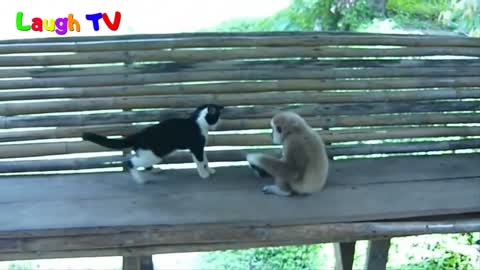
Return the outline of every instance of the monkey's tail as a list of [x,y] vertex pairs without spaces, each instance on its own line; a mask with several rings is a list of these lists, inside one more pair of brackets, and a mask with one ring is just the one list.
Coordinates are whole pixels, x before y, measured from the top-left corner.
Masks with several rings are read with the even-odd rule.
[[83,140],[90,141],[97,144],[108,148],[115,149],[122,149],[130,147],[132,147],[134,143],[134,137],[132,136],[127,137],[123,139],[110,139],[104,136],[93,133],[88,132],[84,132],[82,136]]

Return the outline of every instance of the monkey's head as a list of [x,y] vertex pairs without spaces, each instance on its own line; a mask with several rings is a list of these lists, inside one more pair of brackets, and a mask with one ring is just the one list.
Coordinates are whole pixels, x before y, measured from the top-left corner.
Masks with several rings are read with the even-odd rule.
[[282,144],[283,142],[289,135],[300,132],[303,132],[307,125],[304,119],[296,113],[287,111],[288,112],[281,112],[274,115],[271,121],[272,135],[272,139],[274,144]]

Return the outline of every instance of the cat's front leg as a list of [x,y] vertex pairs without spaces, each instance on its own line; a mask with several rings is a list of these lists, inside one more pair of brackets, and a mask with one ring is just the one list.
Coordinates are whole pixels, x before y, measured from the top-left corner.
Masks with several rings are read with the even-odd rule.
[[199,147],[200,148],[195,148],[191,149],[192,155],[197,167],[197,170],[200,176],[200,177],[204,178],[204,179],[209,177],[210,176],[210,172],[208,169],[208,165],[206,161],[204,153],[204,149]]
[[209,163],[205,150],[203,156],[205,162],[207,166],[207,170],[208,170],[210,174],[215,174],[216,170],[210,167],[209,168]]

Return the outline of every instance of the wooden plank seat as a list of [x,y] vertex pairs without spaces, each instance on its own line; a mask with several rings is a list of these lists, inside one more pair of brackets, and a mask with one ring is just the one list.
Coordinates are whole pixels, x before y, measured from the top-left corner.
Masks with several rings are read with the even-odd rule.
[[[0,260],[92,256],[142,256],[156,253],[224,249],[326,242],[349,242],[361,239],[376,239],[419,234],[480,231],[480,189],[479,150],[480,40],[460,37],[308,32],[268,33],[214,33],[81,37],[0,41],[0,48],[0,220]],[[122,168],[123,152],[110,150],[80,139],[82,132],[91,131],[110,136],[124,136],[148,125],[171,117],[187,116],[195,107],[205,103],[216,103],[226,106],[221,127],[210,135],[207,155],[214,166],[219,166],[215,175],[206,180],[198,177],[188,153],[178,152],[169,156],[161,166],[168,169],[158,174],[146,173],[152,182],[144,186],[135,184]],[[269,121],[274,113],[283,110],[295,110],[324,136],[333,165],[325,191],[306,197],[284,198],[264,195],[260,189],[268,180],[257,178],[245,163],[245,153],[254,152],[279,153],[270,138]]]

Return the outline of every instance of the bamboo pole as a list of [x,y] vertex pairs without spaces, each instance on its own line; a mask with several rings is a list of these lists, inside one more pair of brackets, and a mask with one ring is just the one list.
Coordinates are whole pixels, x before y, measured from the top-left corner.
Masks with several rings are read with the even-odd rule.
[[471,56],[476,57],[480,56],[479,49],[472,47],[413,47],[389,49],[367,48],[343,48],[321,47],[274,47],[270,48],[260,47],[262,48],[232,49],[179,50],[127,51],[101,52],[89,52],[66,55],[1,56],[0,61],[0,66],[36,66],[59,65],[88,64],[111,63],[123,63],[127,62],[132,63],[142,61],[164,61],[187,62],[244,59],[285,58],[307,57],[309,58],[316,57],[349,57],[353,58],[366,57],[404,57],[427,56]]
[[[464,36],[436,35],[402,34],[387,34],[379,33],[324,31],[271,31],[263,32],[208,32],[153,34],[135,34],[108,36],[55,37],[28,39],[9,39],[0,41],[0,44],[21,44],[44,43],[71,42],[93,42],[118,41],[127,42],[133,40],[177,39],[190,39],[209,38],[206,40],[210,42],[218,40],[245,38],[251,39],[260,38],[269,38],[274,39],[279,38],[283,38],[287,40],[305,38],[311,37],[317,39],[354,39],[355,42],[359,39],[377,39],[375,44],[381,43],[381,39],[397,39],[401,41],[412,40],[414,46],[420,46],[420,43],[428,42],[432,45],[445,44],[461,46],[465,42],[472,46],[478,46],[478,40]],[[401,44],[384,44],[387,45],[403,45]]]
[[[388,103],[380,102],[360,104],[355,103],[284,105],[262,105],[251,107],[227,107],[222,114],[222,118],[226,120],[253,120],[261,118],[271,118],[274,113],[288,110],[293,111],[305,117],[318,117],[326,121],[326,127],[329,127],[328,123],[329,117],[343,115],[347,117],[354,115],[361,117],[368,117],[368,115],[381,114],[401,113],[404,115],[396,117],[401,121],[406,117],[404,113],[449,112],[457,112],[453,118],[456,116],[460,117],[458,112],[470,112],[480,110],[480,104],[475,101],[464,101],[460,102],[448,101],[442,101],[430,102],[426,101],[412,102],[400,102]],[[183,117],[187,117],[193,112],[194,108],[185,108],[181,109],[169,109],[123,112],[118,112],[83,114],[53,115],[20,115],[16,116],[0,117],[0,128],[9,129],[14,128],[37,127],[67,127],[118,124],[128,124],[136,122],[151,122],[162,121],[170,118]],[[342,120],[338,125],[349,124]],[[445,119],[453,119],[449,116],[445,115]],[[381,124],[380,119],[376,122]],[[334,121],[331,125],[336,125]]]
[[[333,146],[328,146],[327,150],[329,157],[340,156],[366,155],[379,154],[394,154],[417,153],[433,151],[442,151],[472,149],[480,149],[480,139],[468,139],[466,140],[461,140],[434,142],[387,143],[375,145]],[[103,168],[118,168],[122,167],[122,162],[125,158],[116,154],[115,156],[109,156],[82,158],[70,158],[50,160],[40,160],[4,161],[0,162],[0,173],[13,173],[43,171],[48,171],[77,170]],[[262,153],[275,156],[280,156],[280,149],[231,149],[229,150],[216,150],[208,151],[207,154],[210,162],[228,162],[245,161],[246,154],[251,153]],[[192,157],[189,153],[182,151],[178,151],[173,153],[165,158],[161,164],[174,164],[193,163]]]
[[[326,143],[375,140],[415,138],[438,137],[461,136],[474,136],[478,135],[480,131],[480,127],[426,127],[422,128],[403,128],[381,129],[365,129],[342,131],[326,131],[320,132]],[[82,141],[78,142],[62,142],[44,143],[10,144],[0,146],[0,158],[32,157],[36,156],[55,155],[107,151],[110,149],[89,142]],[[272,145],[270,134],[236,134],[234,135],[213,135],[209,136],[209,146],[268,146]]]
[[211,103],[215,103],[227,106],[252,105],[262,105],[304,103],[355,103],[417,101],[443,99],[476,98],[480,97],[480,90],[466,90],[444,89],[442,90],[402,91],[395,92],[385,91],[361,93],[329,93],[307,92],[278,92],[247,94],[220,94],[186,95],[181,96],[175,95],[153,96],[98,98],[37,102],[11,103],[6,103],[0,104],[0,115],[6,116],[20,114],[82,111],[104,109],[102,110],[117,109],[162,108],[177,108],[196,107],[202,104]]
[[140,64],[127,66],[115,64],[96,65],[87,67],[77,66],[43,67],[30,67],[11,69],[4,69],[0,70],[0,78],[31,77],[36,78],[59,77],[87,76],[92,75],[132,74],[147,73],[174,72],[220,71],[235,70],[258,70],[262,69],[269,70],[277,70],[307,68],[316,69],[323,68],[362,68],[387,67],[391,68],[406,67],[476,67],[480,66],[480,62],[475,59],[427,59],[423,60],[419,59],[404,59],[400,60],[396,59],[382,59],[374,60],[370,59],[352,60],[347,59],[343,60],[330,59],[328,60],[298,60],[264,60],[238,61],[204,62],[187,64],[170,62],[166,63]]
[[[315,128],[350,127],[359,127],[364,126],[368,127],[381,126],[410,125],[445,124],[460,123],[480,123],[480,115],[471,113],[450,114],[438,113],[421,113],[417,114],[395,115],[335,116],[330,116],[304,117],[308,124]],[[83,132],[92,132],[107,135],[126,135],[134,133],[147,126],[149,124],[137,125],[127,124],[100,125],[73,127],[59,127],[55,129],[48,129],[21,131],[0,132],[0,142],[7,142],[31,140],[77,138],[81,136]],[[223,120],[216,131],[236,131],[258,129],[270,129],[270,118],[259,118],[257,119],[229,119]],[[150,119],[154,121],[159,119]]]
[[0,53],[43,52],[72,51],[113,50],[149,49],[176,48],[209,47],[267,46],[309,46],[332,45],[381,45],[404,46],[467,46],[478,47],[480,42],[474,38],[445,36],[424,35],[356,33],[312,32],[267,32],[257,33],[251,32],[249,33],[201,33],[164,34],[109,36],[54,38],[42,38],[22,40],[8,40],[0,41]]
[[180,72],[164,73],[160,74],[156,73],[124,75],[105,75],[74,77],[46,78],[31,79],[29,80],[22,79],[0,80],[0,89],[48,88],[51,87],[85,87],[98,86],[150,84],[159,83],[198,82],[218,81],[241,80],[275,80],[298,79],[337,79],[366,78],[370,79],[392,77],[392,78],[407,77],[411,78],[422,77],[466,77],[470,76],[477,77],[479,68],[477,67],[436,67],[432,68],[428,67],[419,67],[414,69],[410,68],[379,68],[357,69],[325,69],[321,70],[299,69],[271,70],[252,70],[218,71]]
[[476,77],[434,77],[416,78],[414,77],[407,80],[403,78],[376,79],[374,80],[367,79],[349,80],[288,80],[253,82],[232,82],[189,84],[153,85],[86,87],[58,89],[33,89],[18,91],[0,91],[0,101],[47,99],[71,98],[113,97],[132,96],[161,95],[217,94],[240,93],[257,93],[273,91],[294,91],[299,90],[306,91],[313,90],[317,91],[326,90],[368,90],[395,89],[436,88],[454,87],[458,88],[463,87],[476,87],[480,86],[480,78]]

